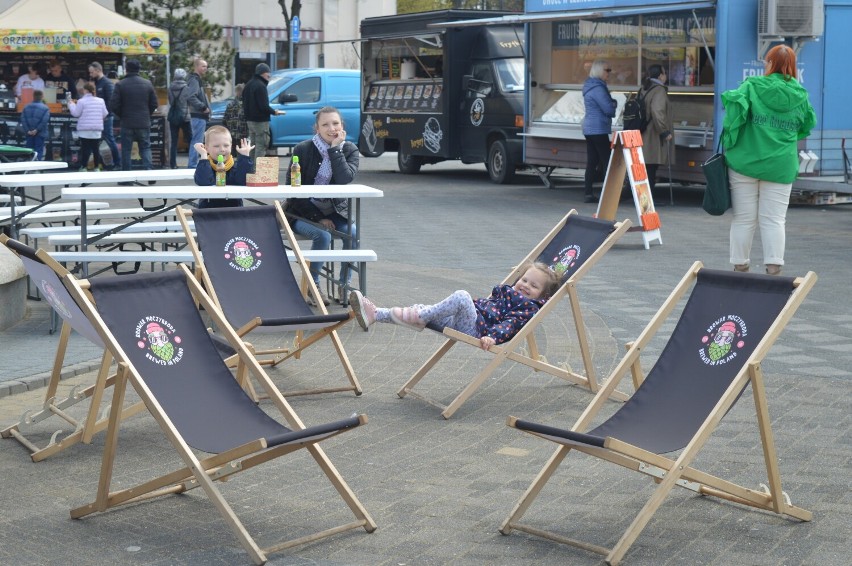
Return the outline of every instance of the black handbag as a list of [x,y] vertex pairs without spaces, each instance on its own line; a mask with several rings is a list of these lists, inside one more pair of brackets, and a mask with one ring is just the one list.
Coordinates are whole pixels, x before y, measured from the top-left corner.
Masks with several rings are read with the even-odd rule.
[[721,215],[732,206],[728,175],[728,170],[721,144],[722,133],[718,142],[716,153],[701,165],[706,181],[706,186],[702,204],[702,208],[708,213],[715,216]]

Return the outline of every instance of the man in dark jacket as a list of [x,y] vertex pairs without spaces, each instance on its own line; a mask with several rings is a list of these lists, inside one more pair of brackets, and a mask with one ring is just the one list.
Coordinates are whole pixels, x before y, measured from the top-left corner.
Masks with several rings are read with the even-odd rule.
[[[88,68],[90,78],[96,84],[96,93],[99,98],[103,99],[108,109],[114,89],[114,83],[106,77],[103,71],[103,66],[98,62],[91,62]],[[114,117],[111,112],[104,120],[104,127],[102,132],[102,136],[110,151],[112,158],[111,169],[118,169],[120,158],[118,147],[115,138],[113,125]]]
[[270,117],[283,113],[270,107],[267,88],[270,78],[270,67],[264,63],[260,63],[256,67],[254,76],[246,84],[242,94],[243,106],[249,137],[255,147],[251,155],[252,161],[256,163],[256,157],[265,156],[270,145]]
[[47,105],[43,101],[43,91],[35,89],[33,93],[33,101],[24,108],[20,120],[21,127],[26,134],[25,146],[36,151],[37,160],[42,160],[44,156],[44,150],[48,132],[48,128],[50,117],[50,111]]
[[151,115],[158,107],[158,102],[155,90],[151,82],[138,74],[141,68],[139,60],[128,60],[126,64],[127,74],[120,82],[116,84],[109,105],[110,110],[119,117],[121,129],[121,157],[122,169],[127,171],[131,170],[131,153],[133,141],[137,142],[144,169],[148,170],[153,169],[150,141]]
[[192,134],[189,146],[189,152],[188,167],[194,170],[197,165],[199,158],[198,152],[194,149],[196,143],[203,143],[210,112],[210,108],[204,87],[203,78],[207,71],[208,65],[205,60],[198,58],[193,61],[193,70],[187,78],[187,102],[189,109]]

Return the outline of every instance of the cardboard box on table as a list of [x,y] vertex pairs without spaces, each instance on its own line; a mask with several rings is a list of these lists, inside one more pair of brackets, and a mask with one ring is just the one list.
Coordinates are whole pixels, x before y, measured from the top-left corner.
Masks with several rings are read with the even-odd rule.
[[247,175],[247,186],[277,186],[279,183],[279,159],[276,157],[257,157],[255,161],[255,173],[251,173]]

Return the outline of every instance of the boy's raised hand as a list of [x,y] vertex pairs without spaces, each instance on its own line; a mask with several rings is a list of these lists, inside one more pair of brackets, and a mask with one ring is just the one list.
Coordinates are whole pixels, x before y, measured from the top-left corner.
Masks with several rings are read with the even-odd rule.
[[205,146],[202,142],[198,142],[193,146],[199,156],[199,160],[208,160],[208,154]]
[[255,146],[250,144],[249,140],[246,138],[241,138],[240,144],[237,148],[238,153],[244,156],[249,156],[251,151],[253,150]]

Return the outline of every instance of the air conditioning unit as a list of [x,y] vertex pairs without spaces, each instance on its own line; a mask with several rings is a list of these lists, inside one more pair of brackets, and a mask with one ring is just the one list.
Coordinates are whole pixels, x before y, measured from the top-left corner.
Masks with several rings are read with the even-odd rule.
[[815,37],[823,35],[824,29],[824,9],[823,0],[759,0],[758,35],[763,36],[788,37]]

